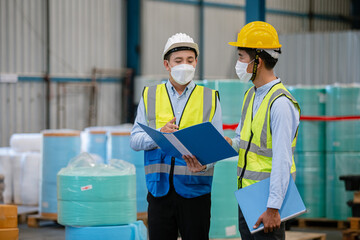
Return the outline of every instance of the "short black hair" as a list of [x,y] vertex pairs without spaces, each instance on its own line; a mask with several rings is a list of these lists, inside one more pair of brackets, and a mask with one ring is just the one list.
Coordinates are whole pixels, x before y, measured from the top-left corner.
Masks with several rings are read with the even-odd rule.
[[165,54],[164,59],[165,60],[169,61],[170,59],[171,54],[178,51],[187,50],[192,50],[195,54],[195,60],[197,57],[197,53],[195,49],[190,47],[185,47],[185,46],[183,47],[177,47],[172,49]]
[[[278,60],[278,59],[273,58],[272,56],[265,51],[261,51],[259,54],[259,56],[263,61],[266,69],[270,70],[274,68]],[[256,49],[252,48],[250,48],[238,47],[238,50],[242,50],[244,51],[250,56],[251,60],[255,59],[256,53]],[[279,53],[281,53],[281,50],[279,50]]]

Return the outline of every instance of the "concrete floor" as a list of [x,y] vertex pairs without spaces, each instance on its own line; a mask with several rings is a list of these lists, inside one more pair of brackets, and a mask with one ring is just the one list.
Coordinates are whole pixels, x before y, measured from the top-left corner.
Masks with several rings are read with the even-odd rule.
[[[22,240],[65,240],[65,229],[64,227],[53,222],[41,222],[41,227],[37,228],[30,228],[25,224],[19,224],[20,234],[19,239]],[[292,227],[290,231],[313,232],[322,233],[326,233],[326,240],[342,240],[342,234],[341,230],[334,229],[316,228],[300,228]]]

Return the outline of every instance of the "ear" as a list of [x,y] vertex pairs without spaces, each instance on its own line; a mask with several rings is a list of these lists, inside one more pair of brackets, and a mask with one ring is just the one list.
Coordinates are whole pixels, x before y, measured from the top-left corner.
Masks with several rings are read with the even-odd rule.
[[259,57],[258,69],[261,68],[264,64],[263,60],[261,60],[263,59]]
[[169,67],[169,62],[166,60],[165,59],[163,63],[164,65],[164,66],[169,73],[171,70],[170,65]]

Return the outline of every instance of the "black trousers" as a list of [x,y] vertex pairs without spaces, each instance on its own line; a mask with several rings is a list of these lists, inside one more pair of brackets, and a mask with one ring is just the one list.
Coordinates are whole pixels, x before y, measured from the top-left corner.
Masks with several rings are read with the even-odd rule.
[[179,232],[183,240],[208,240],[210,224],[211,193],[202,196],[190,199],[182,197],[176,193],[172,186],[169,192],[165,197],[155,197],[149,192],[147,198],[149,204],[148,207],[148,216],[149,238],[151,240],[176,240]]
[[281,228],[269,233],[265,233],[263,230],[255,233],[251,235],[249,228],[248,228],[244,217],[240,208],[238,206],[239,212],[239,230],[241,235],[241,239],[244,240],[285,240],[285,223],[283,222],[281,223],[280,227]]

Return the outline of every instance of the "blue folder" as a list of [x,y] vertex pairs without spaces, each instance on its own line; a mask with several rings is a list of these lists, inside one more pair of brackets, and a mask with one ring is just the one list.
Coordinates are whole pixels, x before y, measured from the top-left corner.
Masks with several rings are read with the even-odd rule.
[[206,122],[199,124],[171,133],[163,133],[140,123],[138,123],[144,130],[157,144],[162,150],[168,154],[181,159],[183,155],[194,155],[202,165],[207,164],[238,155],[238,154],[210,122]]
[[[251,233],[254,233],[264,229],[263,223],[256,229],[252,229],[259,217],[265,212],[267,208],[267,204],[269,193],[270,181],[270,177],[254,184],[238,190],[235,193],[236,198],[243,214],[249,229]],[[289,186],[282,205],[281,209],[279,210],[280,216],[282,222],[300,215],[306,212],[306,208],[296,186],[294,181],[292,177],[290,177]]]

